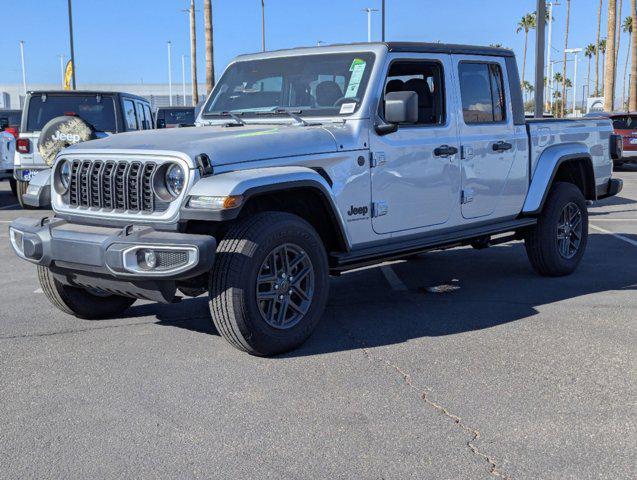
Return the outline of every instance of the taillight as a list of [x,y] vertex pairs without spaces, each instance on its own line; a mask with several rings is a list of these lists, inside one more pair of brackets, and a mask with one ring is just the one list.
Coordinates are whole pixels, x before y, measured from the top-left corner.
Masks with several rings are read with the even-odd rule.
[[27,154],[25,153],[30,153],[31,147],[31,143],[29,139],[25,138],[18,138],[17,141],[17,151],[20,153]]

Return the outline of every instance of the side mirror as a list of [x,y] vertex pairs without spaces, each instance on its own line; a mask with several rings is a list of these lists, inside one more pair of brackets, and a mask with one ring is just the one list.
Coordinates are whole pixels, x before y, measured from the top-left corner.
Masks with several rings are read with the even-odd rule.
[[158,119],[156,128],[160,129],[162,128],[166,128],[166,123],[164,119]]
[[418,119],[418,97],[416,93],[412,91],[399,91],[387,93],[384,100],[385,121],[391,124],[417,123]]

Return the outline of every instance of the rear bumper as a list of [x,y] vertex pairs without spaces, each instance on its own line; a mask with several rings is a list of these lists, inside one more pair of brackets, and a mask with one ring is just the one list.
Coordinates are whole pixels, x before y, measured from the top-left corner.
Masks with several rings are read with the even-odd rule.
[[622,153],[622,157],[621,160],[623,163],[633,162],[637,162],[637,150],[628,150],[624,149]]
[[143,226],[130,226],[123,228],[94,227],[71,223],[59,218],[47,219],[18,218],[11,223],[9,228],[12,247],[18,256],[32,263],[50,268],[59,280],[69,285],[96,288],[136,297],[169,302],[174,294],[176,281],[194,277],[210,270],[214,260],[216,240],[211,236],[159,231]]
[[600,193],[597,197],[599,200],[613,196],[617,195],[623,188],[623,180],[614,178],[609,180],[608,185],[605,192]]

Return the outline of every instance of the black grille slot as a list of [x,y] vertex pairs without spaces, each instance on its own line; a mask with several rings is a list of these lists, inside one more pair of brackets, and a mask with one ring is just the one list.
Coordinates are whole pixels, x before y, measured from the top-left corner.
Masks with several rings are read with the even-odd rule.
[[152,185],[153,175],[157,167],[156,163],[133,161],[135,162],[94,160],[74,160],[71,165],[71,173],[68,198],[69,205],[74,206],[89,207],[107,210],[126,210],[132,212],[152,213],[156,211],[156,200]]

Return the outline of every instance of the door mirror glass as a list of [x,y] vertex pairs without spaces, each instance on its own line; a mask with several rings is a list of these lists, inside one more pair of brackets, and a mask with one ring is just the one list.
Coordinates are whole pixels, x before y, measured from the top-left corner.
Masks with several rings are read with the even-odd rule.
[[418,95],[412,91],[398,91],[386,93],[384,102],[385,104],[385,121],[392,124],[415,124],[418,120]]

